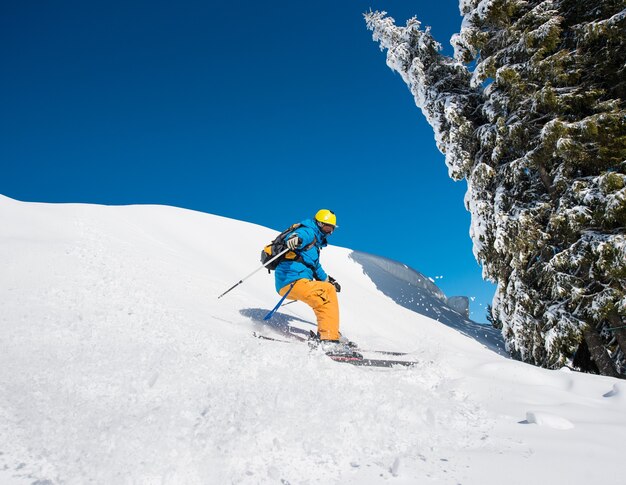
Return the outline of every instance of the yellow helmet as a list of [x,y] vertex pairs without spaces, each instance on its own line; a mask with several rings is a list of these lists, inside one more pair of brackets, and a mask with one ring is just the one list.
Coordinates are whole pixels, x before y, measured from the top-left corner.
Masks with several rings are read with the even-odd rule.
[[315,216],[315,220],[323,224],[328,224],[337,227],[336,218],[335,213],[327,209],[322,209],[317,212]]

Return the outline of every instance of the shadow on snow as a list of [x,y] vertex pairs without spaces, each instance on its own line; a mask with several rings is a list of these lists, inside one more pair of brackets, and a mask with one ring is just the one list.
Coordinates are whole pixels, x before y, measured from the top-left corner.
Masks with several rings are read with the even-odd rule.
[[[299,327],[308,325],[312,331],[316,329],[316,323],[295,316],[284,313],[276,312],[270,320],[263,320],[270,310],[261,308],[246,308],[240,310],[240,314],[245,317],[251,319],[260,330],[264,329],[268,329],[274,332],[288,337],[295,334],[308,339],[309,331]],[[293,325],[294,323],[300,323],[300,326]]]

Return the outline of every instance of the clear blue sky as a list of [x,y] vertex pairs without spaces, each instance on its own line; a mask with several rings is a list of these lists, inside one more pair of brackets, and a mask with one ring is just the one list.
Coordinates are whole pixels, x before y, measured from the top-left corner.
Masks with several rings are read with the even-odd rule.
[[477,298],[471,305],[473,319],[485,322],[484,312],[493,295],[494,286],[482,281],[480,268],[473,258],[468,232],[470,219],[462,201],[467,185],[449,179],[443,157],[436,149],[433,134],[403,81],[385,65],[385,56],[366,29],[362,13],[369,10],[385,10],[402,24],[415,14],[451,54],[449,38],[461,26],[457,0],[422,2],[367,0],[299,2],[282,0],[270,2],[232,0],[227,2],[197,1],[7,1],[0,6],[0,194],[26,201],[119,204],[153,203],[179,206],[261,224],[278,230],[313,214],[319,207],[335,210],[341,227],[332,237],[331,243],[394,258],[434,278],[446,295],[466,295]]

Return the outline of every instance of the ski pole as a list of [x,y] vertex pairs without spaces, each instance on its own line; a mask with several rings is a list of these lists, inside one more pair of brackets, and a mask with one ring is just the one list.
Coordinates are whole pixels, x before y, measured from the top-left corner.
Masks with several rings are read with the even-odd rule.
[[295,283],[296,282],[292,283],[289,289],[276,305],[262,320],[266,321],[272,318],[272,317],[282,305],[284,300],[285,300],[293,288],[295,284]]
[[278,254],[274,257],[269,260],[251,273],[242,279],[230,288],[223,293],[217,297],[219,299],[231,291],[259,271],[289,251],[291,250],[288,248]]

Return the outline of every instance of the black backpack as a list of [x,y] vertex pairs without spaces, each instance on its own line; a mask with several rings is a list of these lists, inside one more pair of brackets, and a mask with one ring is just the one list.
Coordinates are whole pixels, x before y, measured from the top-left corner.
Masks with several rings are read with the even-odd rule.
[[[300,222],[292,225],[287,229],[279,234],[270,244],[265,246],[261,252],[260,260],[263,265],[280,253],[287,249],[286,240],[286,236],[303,225]],[[284,260],[303,261],[299,251],[306,251],[315,245],[316,240],[315,238],[310,244],[296,252],[294,251],[289,251],[282,256],[276,259],[266,266],[269,272],[276,269],[277,266]]]

